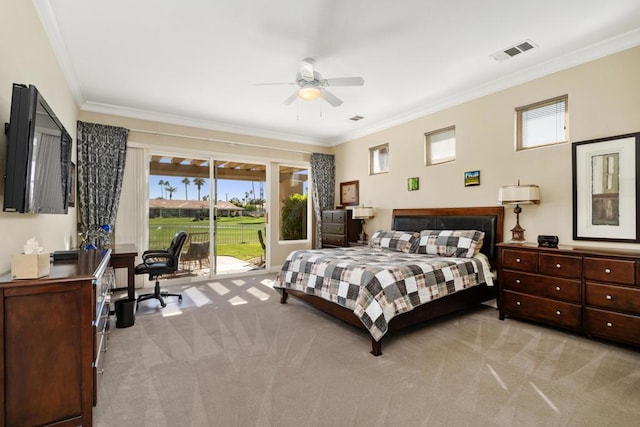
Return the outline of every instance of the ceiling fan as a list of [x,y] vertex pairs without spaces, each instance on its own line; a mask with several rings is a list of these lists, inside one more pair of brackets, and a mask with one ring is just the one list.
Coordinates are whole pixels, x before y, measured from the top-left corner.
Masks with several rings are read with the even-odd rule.
[[295,82],[287,83],[265,83],[261,85],[298,85],[299,87],[293,94],[284,101],[284,105],[289,105],[298,97],[305,100],[314,100],[320,97],[334,107],[341,105],[344,102],[338,98],[326,89],[327,87],[350,86],[361,86],[365,83],[362,77],[345,77],[324,79],[320,73],[314,70],[315,59],[311,58],[305,58],[301,63],[300,71],[297,73]]

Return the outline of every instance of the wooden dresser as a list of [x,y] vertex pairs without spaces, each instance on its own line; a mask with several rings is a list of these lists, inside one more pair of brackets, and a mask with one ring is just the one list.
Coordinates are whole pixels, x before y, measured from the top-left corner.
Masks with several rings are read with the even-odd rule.
[[326,210],[322,212],[322,221],[321,225],[322,237],[322,247],[344,247],[349,245],[349,242],[356,242],[361,232],[361,221],[352,218],[352,210],[338,209],[340,210]]
[[634,345],[640,345],[640,252],[634,251],[580,247],[541,248],[533,244],[518,244],[500,243],[498,247],[498,296],[499,316],[502,321],[506,316],[536,321],[586,334]]
[[92,409],[95,403],[97,366],[104,343],[104,334],[108,328],[108,301],[105,297],[107,285],[101,280],[109,261],[110,249],[102,250],[80,251],[78,259],[52,263],[49,276],[38,279],[31,279],[11,281],[9,275],[0,278],[0,320],[3,332],[0,342],[0,375],[3,387],[0,391],[0,425],[92,425]]

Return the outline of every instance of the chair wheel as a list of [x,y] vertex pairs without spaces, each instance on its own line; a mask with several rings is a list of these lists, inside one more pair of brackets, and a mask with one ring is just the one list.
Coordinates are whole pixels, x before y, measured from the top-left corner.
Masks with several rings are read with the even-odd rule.
[[161,303],[161,307],[164,308],[166,307],[166,303],[162,302],[164,303]]
[[182,302],[182,296],[179,296],[178,299],[179,302]]

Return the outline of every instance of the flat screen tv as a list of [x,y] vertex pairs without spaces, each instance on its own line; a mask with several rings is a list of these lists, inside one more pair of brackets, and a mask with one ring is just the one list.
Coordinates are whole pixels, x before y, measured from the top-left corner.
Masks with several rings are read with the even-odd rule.
[[7,212],[67,214],[70,195],[72,139],[59,120],[35,86],[29,85],[13,84],[10,123],[5,126],[7,137],[7,158],[5,181],[3,210]]

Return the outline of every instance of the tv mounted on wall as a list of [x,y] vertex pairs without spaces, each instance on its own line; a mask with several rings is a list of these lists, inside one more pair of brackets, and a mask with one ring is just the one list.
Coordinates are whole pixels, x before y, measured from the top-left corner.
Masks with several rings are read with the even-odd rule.
[[68,210],[71,180],[71,161],[72,139],[59,120],[35,86],[29,85],[13,84],[10,123],[4,125],[7,136],[7,158],[3,210],[8,212],[66,214]]

